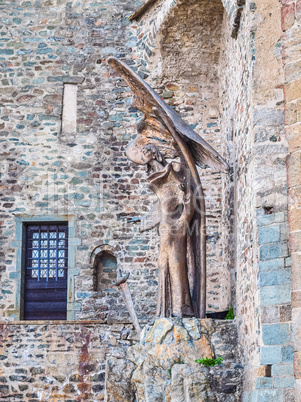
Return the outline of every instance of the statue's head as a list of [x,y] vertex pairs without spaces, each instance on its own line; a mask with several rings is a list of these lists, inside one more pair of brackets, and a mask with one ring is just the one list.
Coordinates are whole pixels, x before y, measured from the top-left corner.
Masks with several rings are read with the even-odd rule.
[[126,154],[129,159],[134,162],[138,164],[147,164],[155,160],[159,162],[164,164],[164,158],[161,152],[160,146],[165,151],[169,152],[169,147],[165,145],[163,141],[160,141],[160,132],[155,126],[150,124],[150,122],[146,122],[144,117],[136,123],[137,131],[137,136],[129,144],[126,150]]
[[150,144],[145,145],[142,149],[142,159],[144,162],[144,164],[147,164],[154,160],[155,160],[161,163],[163,162],[163,158],[161,154],[155,145],[150,143]]

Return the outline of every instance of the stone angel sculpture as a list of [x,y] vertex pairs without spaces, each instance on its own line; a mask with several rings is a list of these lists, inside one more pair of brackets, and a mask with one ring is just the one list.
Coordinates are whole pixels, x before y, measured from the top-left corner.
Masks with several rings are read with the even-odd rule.
[[158,259],[158,293],[157,316],[164,317],[193,317],[204,318],[206,311],[206,219],[205,200],[197,166],[207,165],[221,172],[228,172],[228,166],[221,156],[201,137],[186,124],[175,111],[164,102],[156,92],[125,63],[111,56],[107,62],[126,82],[134,94],[132,106],[143,113],[143,118],[137,122],[137,136],[129,144],[126,151],[127,157],[132,161],[141,165],[146,165],[147,179],[150,189],[158,196],[158,201],[147,216],[142,219],[142,231],[158,226],[160,238],[160,249]]

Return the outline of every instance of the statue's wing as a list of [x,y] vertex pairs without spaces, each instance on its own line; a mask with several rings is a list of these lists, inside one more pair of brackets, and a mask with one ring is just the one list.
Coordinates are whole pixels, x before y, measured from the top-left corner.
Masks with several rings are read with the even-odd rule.
[[108,62],[123,78],[134,93],[134,101],[133,106],[145,114],[147,119],[150,115],[153,120],[157,118],[152,111],[153,107],[162,109],[172,125],[181,137],[187,143],[197,165],[207,165],[219,171],[228,171],[229,167],[222,157],[201,137],[185,123],[177,113],[163,101],[157,93],[137,74],[126,64],[114,57],[109,57]]

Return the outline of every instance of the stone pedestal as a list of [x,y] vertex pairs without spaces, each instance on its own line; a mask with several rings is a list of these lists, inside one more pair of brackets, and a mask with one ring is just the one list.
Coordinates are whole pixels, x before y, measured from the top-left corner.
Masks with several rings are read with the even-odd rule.
[[[223,402],[240,400],[243,367],[240,363],[240,353],[237,343],[237,335],[235,325],[230,321],[222,321],[207,319],[170,319],[162,318],[156,320],[153,325],[148,325],[142,330],[140,343],[125,350],[117,352],[107,360],[106,383],[106,401],[113,401],[164,402],[182,402],[219,401]],[[209,368],[194,361],[197,359],[218,357],[222,356],[224,360],[222,365]]]

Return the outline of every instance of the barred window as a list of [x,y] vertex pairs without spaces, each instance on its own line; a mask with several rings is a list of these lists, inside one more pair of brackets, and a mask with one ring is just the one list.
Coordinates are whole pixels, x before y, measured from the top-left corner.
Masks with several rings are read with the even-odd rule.
[[68,226],[65,224],[54,224],[49,224],[28,225],[26,228],[26,247],[25,270],[24,309],[24,320],[66,319],[67,295],[67,278],[68,256]]

